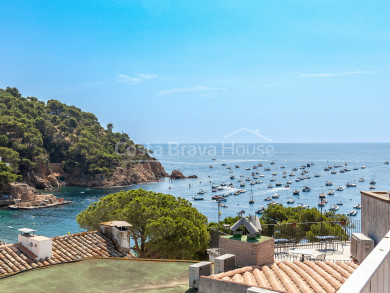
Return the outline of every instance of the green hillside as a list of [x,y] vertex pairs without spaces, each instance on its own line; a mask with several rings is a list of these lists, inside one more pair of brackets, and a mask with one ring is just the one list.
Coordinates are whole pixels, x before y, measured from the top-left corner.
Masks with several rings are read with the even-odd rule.
[[[143,146],[134,144],[127,133],[113,132],[113,124],[108,124],[106,129],[100,125],[98,119],[94,114],[85,112],[74,106],[69,106],[56,100],[50,100],[46,103],[34,97],[22,97],[17,88],[0,89],[0,156],[4,162],[0,162],[0,184],[7,184],[13,181],[23,178],[28,171],[38,168],[40,164],[53,163],[62,163],[64,172],[69,172],[76,167],[82,170],[83,174],[110,174],[124,161],[129,162],[149,157],[148,152]],[[137,148],[137,153],[132,155],[126,154],[127,147]],[[115,145],[119,145],[119,155],[115,150]]]

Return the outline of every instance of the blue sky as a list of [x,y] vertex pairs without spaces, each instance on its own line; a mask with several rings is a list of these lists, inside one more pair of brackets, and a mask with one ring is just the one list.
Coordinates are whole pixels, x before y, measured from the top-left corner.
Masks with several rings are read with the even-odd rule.
[[[137,142],[221,142],[226,135],[244,127],[258,132],[276,142],[390,142],[390,98],[389,72],[390,58],[390,1],[229,1],[129,1],[32,1],[2,0],[0,24],[0,87],[17,86],[24,95],[35,96],[43,100],[54,98],[96,114],[104,125],[112,121],[116,130],[127,132]],[[250,134],[246,137],[237,137],[237,140],[257,142],[258,138]]]

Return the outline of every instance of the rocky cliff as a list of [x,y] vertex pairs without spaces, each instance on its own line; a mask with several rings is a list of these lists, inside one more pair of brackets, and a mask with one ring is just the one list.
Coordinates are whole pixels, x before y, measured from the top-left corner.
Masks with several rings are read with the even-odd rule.
[[142,183],[156,181],[168,176],[160,162],[154,159],[149,160],[144,162],[134,163],[130,165],[123,164],[115,169],[112,175],[100,175],[98,174],[93,176],[84,174],[79,170],[75,169],[73,173],[69,174],[66,174],[66,185],[77,186],[99,187],[103,187],[126,186],[132,184]]

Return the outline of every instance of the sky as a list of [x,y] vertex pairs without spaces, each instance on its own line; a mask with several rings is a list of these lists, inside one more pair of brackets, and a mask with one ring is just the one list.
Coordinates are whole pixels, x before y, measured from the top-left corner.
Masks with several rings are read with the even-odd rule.
[[222,142],[227,136],[231,140],[250,142],[266,141],[283,142],[390,142],[390,16],[390,1],[317,1],[225,0],[221,1],[153,0],[35,1],[1,0],[0,35],[0,88],[17,87],[24,96],[34,96],[42,100],[56,99],[97,115],[101,124],[114,123],[114,130],[126,132],[138,143],[197,142]]

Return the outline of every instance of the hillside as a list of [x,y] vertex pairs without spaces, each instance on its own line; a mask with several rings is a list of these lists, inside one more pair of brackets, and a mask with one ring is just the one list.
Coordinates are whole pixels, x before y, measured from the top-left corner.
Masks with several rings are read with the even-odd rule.
[[[122,186],[134,183],[154,181],[167,175],[161,164],[149,155],[150,152],[141,145],[135,144],[126,133],[113,132],[113,124],[108,124],[106,128],[102,127],[94,114],[85,112],[74,106],[69,106],[56,100],[50,100],[46,103],[34,97],[22,97],[17,88],[0,89],[0,156],[2,160],[0,164],[0,190],[13,182],[22,180],[30,186],[41,189],[60,186],[64,184],[83,186]],[[136,150],[131,152],[126,150]]]

